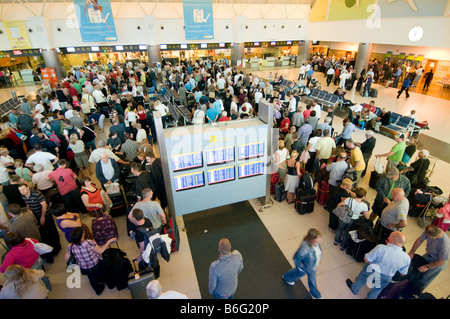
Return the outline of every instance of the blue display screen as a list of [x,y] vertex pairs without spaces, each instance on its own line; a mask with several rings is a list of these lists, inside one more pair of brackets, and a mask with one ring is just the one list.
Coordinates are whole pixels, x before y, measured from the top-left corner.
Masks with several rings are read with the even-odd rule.
[[229,167],[217,168],[219,169],[208,170],[208,183],[211,184],[223,182],[233,180],[235,179],[235,167],[233,166],[227,166]]
[[235,160],[235,153],[233,145],[232,147],[228,147],[224,148],[210,150],[206,151],[206,164],[209,165],[215,164],[219,164]]
[[203,172],[198,172],[196,173],[192,173],[183,175],[175,176],[174,178],[175,186],[175,190],[178,191],[184,190],[192,188],[200,187],[205,185]]
[[203,165],[202,153],[200,152],[196,152],[192,153],[182,154],[176,156],[172,156],[172,167],[173,171],[175,171],[193,168],[200,167]]
[[257,162],[253,162],[239,165],[239,170],[238,175],[239,173],[239,178],[243,178],[258,175],[260,175],[264,173],[264,163],[263,161],[259,161]]
[[254,143],[242,145],[238,146],[238,159],[244,159],[262,156],[264,155],[264,142],[257,142],[259,143]]

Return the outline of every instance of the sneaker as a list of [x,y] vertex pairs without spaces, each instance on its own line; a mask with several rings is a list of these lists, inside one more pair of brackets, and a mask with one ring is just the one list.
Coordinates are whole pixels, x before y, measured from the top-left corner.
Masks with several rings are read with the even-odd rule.
[[358,295],[354,293],[351,287],[352,287],[353,283],[350,279],[346,279],[346,283],[348,287],[354,295]]
[[289,285],[291,286],[295,285],[295,282],[291,282],[286,280],[284,276],[285,275],[282,275],[282,279]]
[[322,299],[322,297],[315,297],[310,293],[309,293],[312,299]]

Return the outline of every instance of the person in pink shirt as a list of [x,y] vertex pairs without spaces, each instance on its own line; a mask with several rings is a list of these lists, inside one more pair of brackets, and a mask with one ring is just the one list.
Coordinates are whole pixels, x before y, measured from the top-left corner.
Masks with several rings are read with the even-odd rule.
[[38,240],[32,238],[26,239],[19,234],[14,232],[9,232],[5,237],[5,242],[11,249],[6,255],[4,260],[0,267],[0,273],[4,273],[6,269],[9,265],[14,264],[20,265],[26,268],[42,269],[42,261],[39,254],[34,249],[34,243],[38,243]]
[[306,110],[303,111],[304,119],[307,119],[310,115],[310,114],[312,111],[312,106],[313,105],[309,104],[307,105],[306,106]]
[[85,207],[82,203],[80,192],[76,182],[77,176],[70,168],[66,168],[68,162],[64,159],[58,160],[58,168],[48,175],[48,179],[55,181],[58,187],[61,196],[67,208],[68,207],[73,207],[72,212],[86,214],[87,212]]

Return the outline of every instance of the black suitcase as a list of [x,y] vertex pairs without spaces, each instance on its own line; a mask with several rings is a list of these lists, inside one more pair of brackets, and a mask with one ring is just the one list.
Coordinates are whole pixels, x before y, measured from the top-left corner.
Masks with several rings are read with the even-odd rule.
[[283,183],[279,183],[275,185],[275,193],[274,195],[276,201],[281,202],[286,199],[286,194],[287,194],[285,190],[284,185]]
[[110,215],[114,217],[125,215],[127,212],[127,207],[124,196],[122,192],[117,193],[113,194],[108,194],[113,204],[110,210]]
[[105,283],[110,290],[116,287],[119,291],[128,287],[128,283],[129,275],[133,272],[133,268],[130,261],[126,256],[127,254],[118,248],[113,248],[109,247],[111,248],[106,249],[102,255],[104,269],[105,271]]
[[312,213],[314,210],[314,205],[316,196],[316,192],[314,189],[308,190],[304,190],[298,189],[295,203],[295,207],[298,213],[302,215]]
[[375,98],[377,98],[378,92],[378,90],[373,88],[371,88],[369,92],[369,96]]
[[375,248],[376,244],[367,240],[362,241],[357,243],[349,236],[347,242],[347,246],[346,253],[351,256],[358,262],[363,262],[365,254],[369,252],[374,248]]
[[376,171],[372,171],[370,177],[369,183],[369,187],[374,188],[375,190],[376,186],[376,185],[380,177],[380,173],[379,175]]
[[152,269],[147,267],[142,270],[138,270],[135,264],[135,260],[133,260],[133,265],[134,271],[129,275],[128,282],[128,287],[131,293],[132,299],[148,299],[146,291],[147,284],[151,281],[155,279],[155,277]]

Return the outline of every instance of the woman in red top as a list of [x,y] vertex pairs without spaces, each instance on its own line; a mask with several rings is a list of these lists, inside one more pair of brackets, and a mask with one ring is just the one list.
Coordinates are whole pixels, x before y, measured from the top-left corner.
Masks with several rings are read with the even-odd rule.
[[39,241],[35,239],[29,238],[26,239],[18,233],[10,232],[4,238],[5,242],[7,246],[11,247],[11,250],[7,254],[3,262],[0,267],[0,273],[4,273],[7,267],[12,264],[22,265],[25,268],[42,269],[42,260],[39,254],[34,249],[33,243],[38,243]]
[[138,105],[137,109],[137,113],[139,120],[140,124],[141,122],[144,127],[146,120],[146,114],[143,106],[142,105]]
[[289,131],[290,123],[290,119],[288,117],[288,113],[284,112],[286,113],[283,113],[283,119],[280,124],[280,128],[279,129],[281,133],[287,134]]
[[1,135],[5,137],[6,138],[8,138],[14,143],[15,149],[17,152],[18,157],[22,159],[22,160],[26,160],[27,159],[26,152],[26,147],[21,139],[17,136],[16,131],[15,129],[4,123],[3,125],[2,123],[0,127],[1,131]]
[[96,212],[103,212],[103,207],[104,203],[101,194],[101,189],[97,188],[95,185],[91,183],[91,179],[88,177],[83,177],[80,182],[82,187],[80,192],[81,198],[87,210],[91,216],[96,216]]

